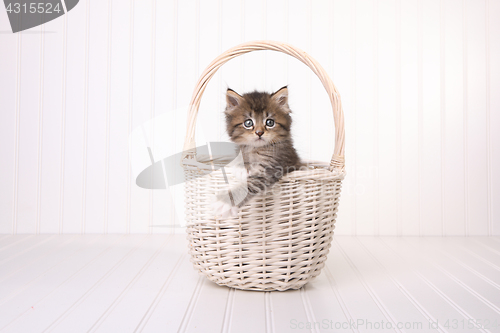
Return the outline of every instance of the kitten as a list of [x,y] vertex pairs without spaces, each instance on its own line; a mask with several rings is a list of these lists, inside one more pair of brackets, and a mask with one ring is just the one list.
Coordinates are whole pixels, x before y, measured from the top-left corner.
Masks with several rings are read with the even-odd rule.
[[[243,157],[246,175],[246,183],[231,189],[232,194],[224,193],[217,194],[217,201],[213,206],[216,214],[223,217],[236,216],[239,209],[253,197],[274,185],[286,173],[299,169],[302,164],[293,145],[290,131],[292,120],[290,115],[291,111],[288,104],[288,90],[286,86],[271,94],[257,91],[241,95],[228,88],[226,95],[227,105],[225,111],[227,133],[233,142],[239,146]],[[247,195],[234,205],[233,198],[243,191]]]

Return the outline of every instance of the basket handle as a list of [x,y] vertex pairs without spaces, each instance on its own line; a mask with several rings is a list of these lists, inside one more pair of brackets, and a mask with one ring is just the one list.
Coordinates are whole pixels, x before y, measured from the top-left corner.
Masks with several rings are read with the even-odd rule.
[[334,151],[330,165],[331,170],[335,169],[341,171],[344,169],[344,156],[345,140],[344,119],[340,96],[336,88],[326,72],[319,63],[305,52],[287,43],[272,41],[254,41],[242,43],[226,51],[213,60],[204,71],[199,79],[195,88],[191,99],[187,121],[187,129],[184,146],[184,151],[195,149],[195,132],[196,120],[203,93],[208,83],[220,67],[230,60],[236,57],[252,51],[267,50],[278,51],[287,54],[296,58],[308,66],[319,78],[327,92],[331,102],[333,111],[335,130],[335,144]]

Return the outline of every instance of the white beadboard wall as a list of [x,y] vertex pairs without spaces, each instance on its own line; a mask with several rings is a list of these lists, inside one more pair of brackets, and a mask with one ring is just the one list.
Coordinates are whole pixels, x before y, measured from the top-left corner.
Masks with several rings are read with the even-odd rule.
[[[181,229],[181,212],[174,213],[174,199],[180,195],[180,190],[145,190],[136,186],[128,147],[130,133],[152,118],[168,115],[168,126],[152,126],[151,144],[156,160],[180,151],[185,131],[185,112],[197,77],[215,56],[240,42],[261,39],[283,40],[301,48],[317,59],[330,74],[341,94],[345,113],[347,178],[344,183],[336,230],[337,235],[500,235],[500,0],[395,0],[275,1],[271,0],[233,1],[158,1],[83,0],[67,15],[25,32],[12,35],[5,10],[0,7],[0,233],[172,233]],[[206,140],[226,139],[223,122],[224,92],[228,86],[242,93],[254,89],[273,91],[288,83],[295,124],[293,131],[297,147],[302,157],[328,161],[333,150],[333,121],[325,92],[310,70],[293,58],[271,52],[255,52],[228,62],[214,78],[205,93],[198,128]]]

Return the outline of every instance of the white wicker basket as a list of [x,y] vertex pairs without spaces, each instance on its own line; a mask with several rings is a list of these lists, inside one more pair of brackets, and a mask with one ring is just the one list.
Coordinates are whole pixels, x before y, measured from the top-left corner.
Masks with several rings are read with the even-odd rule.
[[[285,43],[269,41],[256,41],[241,44],[224,52],[207,67],[199,79],[191,100],[184,151],[189,151],[183,159],[186,178],[185,190],[187,231],[191,260],[198,271],[217,284],[239,289],[264,291],[298,289],[319,274],[330,248],[339,201],[342,180],[344,176],[344,122],[340,96],[324,69],[312,58],[303,51]],[[195,141],[195,123],[202,95],[209,81],[220,67],[232,58],[255,50],[268,50],[279,51],[297,58],[309,67],[320,79],[330,98],[333,110],[335,129],[335,147],[331,163],[309,163],[307,170],[296,171],[286,175],[271,190],[253,199],[241,209],[237,218],[218,219],[214,216],[210,203],[211,198],[226,185],[222,170],[212,171],[212,164],[206,164],[196,160]]]

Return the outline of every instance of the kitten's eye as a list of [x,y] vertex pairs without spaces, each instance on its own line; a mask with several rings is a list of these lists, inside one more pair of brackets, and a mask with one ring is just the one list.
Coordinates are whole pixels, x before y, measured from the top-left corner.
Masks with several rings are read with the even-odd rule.
[[247,127],[247,129],[252,127],[253,125],[253,121],[250,119],[246,119],[248,120],[245,120],[243,124],[246,129]]
[[275,123],[273,119],[267,119],[266,124],[266,126],[271,128],[274,127]]

